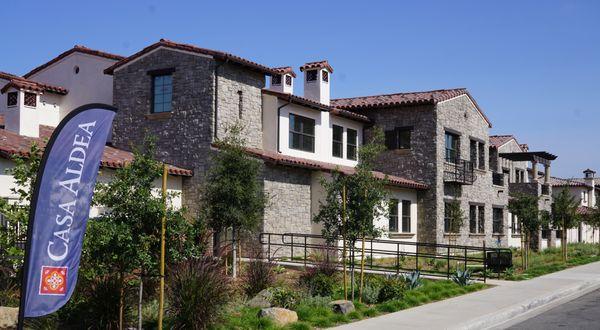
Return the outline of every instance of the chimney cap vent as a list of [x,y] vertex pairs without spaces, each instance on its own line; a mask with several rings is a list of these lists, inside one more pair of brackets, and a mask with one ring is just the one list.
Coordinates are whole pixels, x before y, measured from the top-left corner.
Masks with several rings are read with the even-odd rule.
[[284,74],[289,74],[294,78],[298,77],[297,76],[292,67],[288,66],[284,67],[273,68],[273,71],[283,75]]
[[333,73],[333,69],[326,59],[321,61],[311,62],[306,63],[300,67],[300,71],[304,71],[314,69],[319,69],[323,68],[327,69],[330,73]]

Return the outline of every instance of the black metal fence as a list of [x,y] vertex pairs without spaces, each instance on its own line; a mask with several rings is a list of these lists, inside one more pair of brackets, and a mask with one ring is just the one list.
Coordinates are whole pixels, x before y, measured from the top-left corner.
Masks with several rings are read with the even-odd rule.
[[[489,276],[492,268],[497,271],[501,270],[494,266],[495,260],[490,259],[501,255],[512,260],[512,251],[507,248],[492,248],[484,246],[472,246],[430,243],[402,241],[385,239],[367,238],[365,242],[364,256],[362,252],[362,241],[358,241],[353,249],[347,248],[347,262],[350,267],[360,264],[364,260],[366,270],[397,274],[406,272],[417,271],[424,275],[449,278],[457,269],[466,270],[471,270],[473,279],[485,281]],[[340,239],[338,244],[327,244],[323,236],[310,234],[288,233],[281,234],[275,233],[261,233],[259,238],[267,259],[306,266],[324,261],[322,260],[340,262],[343,249]]]

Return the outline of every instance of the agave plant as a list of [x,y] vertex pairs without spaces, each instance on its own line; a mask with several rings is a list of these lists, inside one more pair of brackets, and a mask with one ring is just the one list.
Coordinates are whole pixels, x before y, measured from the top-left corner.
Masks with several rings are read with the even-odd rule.
[[463,270],[457,269],[455,274],[452,275],[451,278],[453,282],[461,286],[467,286],[471,284],[472,283],[470,270]]
[[402,274],[402,277],[406,284],[408,289],[411,290],[415,289],[423,285],[421,277],[420,271],[416,270],[410,273]]

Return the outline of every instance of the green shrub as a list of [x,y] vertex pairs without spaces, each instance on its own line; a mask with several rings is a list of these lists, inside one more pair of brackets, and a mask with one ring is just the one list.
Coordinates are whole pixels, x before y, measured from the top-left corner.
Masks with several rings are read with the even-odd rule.
[[457,284],[461,286],[467,286],[471,284],[472,282],[471,277],[471,273],[469,269],[462,271],[464,270],[457,269],[455,273],[451,276],[452,281]]
[[271,288],[269,290],[272,294],[271,302],[272,306],[284,308],[289,309],[294,309],[298,304],[300,298],[297,292],[293,290],[287,288],[281,287]]
[[420,272],[417,270],[407,274],[403,274],[402,277],[408,289],[411,290],[415,289],[423,285]]
[[362,295],[362,299],[365,303],[370,304],[374,304],[378,302],[379,296],[381,289],[381,287],[377,285],[373,284],[366,284],[363,289]]
[[402,299],[406,286],[405,282],[401,277],[395,276],[387,276],[383,282],[378,296],[378,301],[383,302],[391,300],[395,300]]
[[205,329],[216,322],[221,318],[224,307],[231,299],[233,291],[230,279],[219,265],[217,260],[210,257],[203,258],[187,261],[175,266],[168,279],[167,294],[169,303],[168,312],[172,319],[174,328],[182,328]]
[[310,295],[315,296],[330,296],[333,294],[335,285],[336,264],[332,263],[333,262],[322,261],[315,267],[308,268],[300,275],[299,281],[302,286],[306,287]]

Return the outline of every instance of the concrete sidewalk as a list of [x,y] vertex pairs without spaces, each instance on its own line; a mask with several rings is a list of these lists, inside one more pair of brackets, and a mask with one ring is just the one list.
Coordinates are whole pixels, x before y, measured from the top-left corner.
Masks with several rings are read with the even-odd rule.
[[518,282],[502,281],[490,281],[495,287],[469,294],[421,306],[398,312],[360,321],[338,327],[334,329],[374,329],[380,330],[387,329],[475,329],[502,328],[502,324],[512,319],[523,316],[527,313],[533,313],[537,310],[560,301],[568,301],[600,287],[600,262],[584,265],[525,281]]

